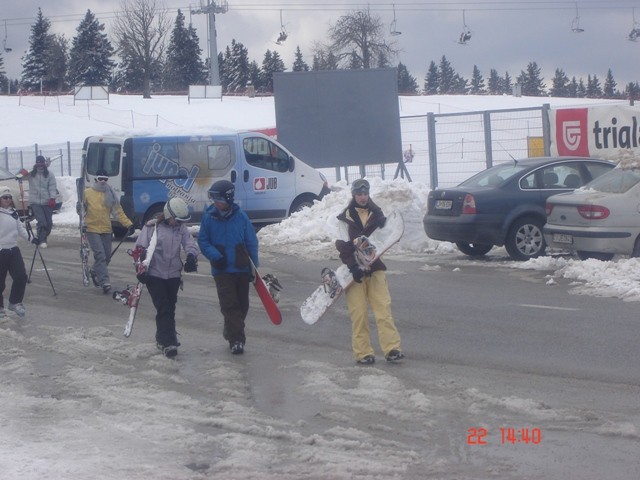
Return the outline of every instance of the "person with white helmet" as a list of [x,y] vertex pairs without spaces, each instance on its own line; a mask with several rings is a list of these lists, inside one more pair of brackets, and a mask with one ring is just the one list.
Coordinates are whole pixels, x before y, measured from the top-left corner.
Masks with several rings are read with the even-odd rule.
[[202,253],[211,262],[211,271],[214,278],[221,311],[224,318],[223,338],[228,342],[232,355],[244,354],[246,341],[245,330],[245,321],[249,308],[249,295],[250,283],[253,275],[251,261],[258,267],[258,240],[254,228],[247,215],[234,201],[234,184],[227,180],[221,180],[214,183],[208,192],[209,198],[213,203],[203,214],[198,240]]
[[[155,234],[156,240],[156,245],[150,260],[147,271],[138,274],[138,280],[146,285],[156,310],[156,333],[155,337],[158,348],[168,357],[175,357],[178,352],[177,348],[180,344],[177,338],[175,315],[178,291],[181,284],[181,272],[197,272],[197,257],[200,252],[197,244],[185,223],[191,219],[187,203],[182,198],[171,198],[166,202],[162,213],[144,225],[136,242],[136,249],[142,249],[140,253],[143,257]],[[186,260],[183,264],[180,254],[182,248],[186,254]]]

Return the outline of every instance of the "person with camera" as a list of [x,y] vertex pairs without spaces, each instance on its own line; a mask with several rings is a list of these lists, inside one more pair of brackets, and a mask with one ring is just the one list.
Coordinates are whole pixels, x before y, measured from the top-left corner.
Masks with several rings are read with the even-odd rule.
[[94,264],[89,271],[95,287],[101,287],[105,295],[111,291],[111,285],[108,267],[111,259],[112,233],[111,215],[113,211],[122,225],[128,228],[126,236],[131,235],[135,230],[132,221],[125,215],[116,193],[108,183],[109,178],[106,170],[100,169],[96,173],[94,184],[84,191],[82,206],[78,204],[78,208],[84,208],[87,238],[95,260]]
[[[144,225],[137,239],[134,257],[144,260],[151,244],[155,243],[149,261],[147,270],[139,271],[137,275],[139,281],[146,285],[156,310],[156,344],[166,357],[171,358],[177,356],[179,343],[177,337],[175,315],[178,291],[182,282],[181,271],[190,272],[197,272],[197,257],[200,252],[197,244],[185,223],[191,218],[186,202],[179,198],[170,198],[159,215]],[[186,254],[186,260],[183,266],[180,255],[182,249]]]
[[[29,235],[15,208],[11,189],[6,186],[0,186],[0,318],[6,317],[3,294],[6,286],[6,278],[8,273],[11,277],[13,282],[8,300],[7,308],[15,313],[20,317],[24,317],[26,312],[23,303],[24,296],[28,279],[24,262],[21,252],[17,244],[18,236],[29,241]],[[35,238],[31,241],[36,245],[39,239]]]

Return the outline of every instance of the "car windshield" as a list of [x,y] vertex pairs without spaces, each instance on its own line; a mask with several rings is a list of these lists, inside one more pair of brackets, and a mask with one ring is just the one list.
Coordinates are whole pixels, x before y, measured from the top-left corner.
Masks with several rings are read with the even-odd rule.
[[511,163],[504,163],[485,170],[466,180],[459,185],[465,187],[492,187],[503,182],[505,180],[522,171],[527,167],[519,164]]
[[593,180],[584,187],[587,189],[593,189],[601,192],[614,193],[624,193],[626,192],[640,182],[640,169],[629,169],[615,168]]

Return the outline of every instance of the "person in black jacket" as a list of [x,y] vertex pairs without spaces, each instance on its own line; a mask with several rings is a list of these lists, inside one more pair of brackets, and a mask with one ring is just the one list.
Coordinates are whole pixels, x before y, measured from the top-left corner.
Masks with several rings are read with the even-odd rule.
[[363,235],[368,236],[378,228],[384,228],[387,219],[381,209],[369,197],[370,184],[366,179],[358,179],[351,184],[352,199],[346,209],[337,217],[341,224],[344,238],[336,240],[335,244],[343,263],[347,265],[355,281],[346,291],[346,301],[352,324],[352,346],[354,358],[358,364],[369,365],[375,363],[374,349],[371,345],[368,318],[368,306],[370,305],[375,318],[379,343],[387,361],[394,362],[403,359],[404,355],[401,350],[400,337],[391,312],[391,301],[385,273],[386,267],[379,258],[367,267],[362,267],[357,261],[354,240]]

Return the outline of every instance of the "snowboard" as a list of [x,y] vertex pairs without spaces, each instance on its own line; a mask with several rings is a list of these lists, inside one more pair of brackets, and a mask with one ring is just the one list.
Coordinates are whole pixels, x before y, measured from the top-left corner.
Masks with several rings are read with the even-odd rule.
[[[324,268],[321,273],[322,283],[303,303],[300,308],[301,316],[304,322],[310,325],[314,324],[333,306],[343,293],[354,281],[352,276],[347,266],[343,264],[335,270]],[[362,236],[356,239],[356,259],[361,266],[366,267],[374,262],[390,248],[401,239],[404,232],[404,220],[399,211],[393,211],[387,218],[384,228],[379,228],[367,237]]]
[[89,260],[90,248],[86,233],[84,198],[84,191],[85,187],[84,182],[84,177],[76,178],[77,198],[77,206],[79,218],[80,248],[80,254],[82,269],[82,283],[87,288],[90,284],[90,275]]
[[270,274],[268,274],[262,277],[252,260],[251,260],[254,276],[252,282],[261,301],[266,312],[273,324],[280,325],[282,321],[282,315],[277,304],[278,300],[278,292],[283,288],[277,278]]
[[[125,290],[113,292],[113,299],[129,307],[129,317],[124,329],[123,335],[128,338],[131,335],[136,316],[139,303],[143,288],[143,283],[139,281],[134,285],[128,285]],[[133,258],[133,262],[136,270],[136,275],[147,270],[151,260],[157,244],[157,233],[154,226],[154,230],[149,245],[146,250],[146,255],[143,261],[140,259],[141,253],[138,249],[134,250],[129,249],[127,252]]]

